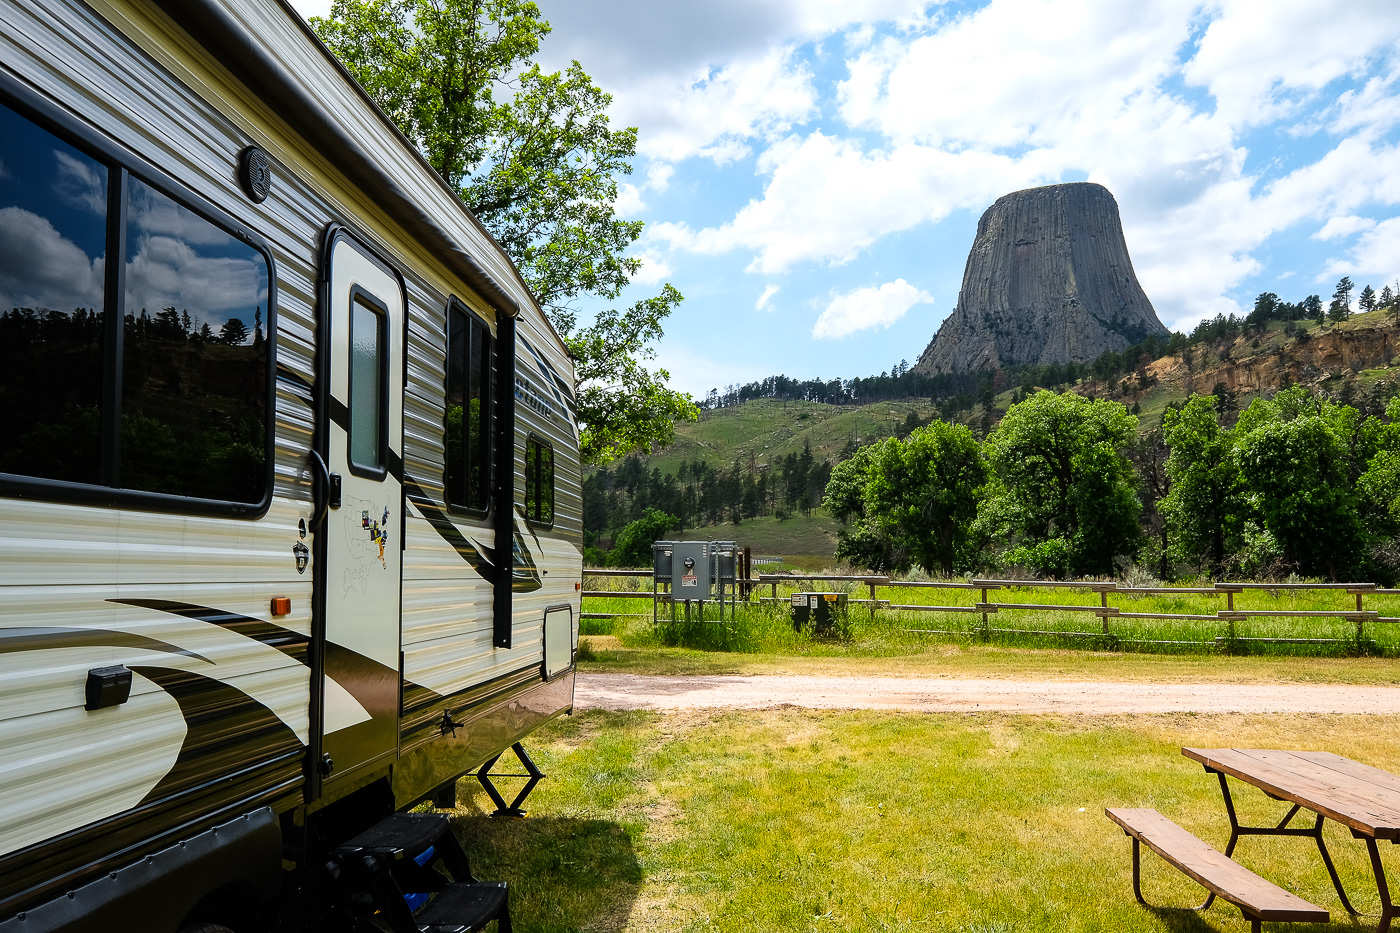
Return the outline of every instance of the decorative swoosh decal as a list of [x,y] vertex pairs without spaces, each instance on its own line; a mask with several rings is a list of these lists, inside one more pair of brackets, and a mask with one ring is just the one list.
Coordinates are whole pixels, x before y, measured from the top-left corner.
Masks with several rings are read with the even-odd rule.
[[304,746],[292,730],[266,706],[229,684],[189,672],[154,666],[132,666],[131,670],[156,684],[177,702],[187,726],[186,735],[174,766],[146,795],[142,804],[204,785],[227,783],[235,773],[254,767],[264,767],[279,760],[300,759]]
[[176,601],[156,599],[110,599],[109,602],[164,612],[215,625],[273,648],[305,665],[309,663],[307,648],[310,643],[310,637],[274,623],[224,610]]
[[208,663],[209,659],[197,653],[154,638],[121,631],[82,627],[0,627],[0,653],[79,647],[115,647],[147,650],[190,657]]
[[[466,562],[476,571],[488,580],[495,576],[495,565],[460,531],[447,513],[432,500],[415,480],[406,476],[403,482],[407,497],[444,541]],[[512,588],[513,592],[530,592],[542,588],[542,579],[524,538],[517,529],[514,534]]]
[[407,498],[420,512],[430,525],[448,545],[452,547],[463,560],[484,577],[491,571],[482,568],[495,568],[462,533],[448,515],[431,499],[417,482],[410,477],[404,476],[404,486]]

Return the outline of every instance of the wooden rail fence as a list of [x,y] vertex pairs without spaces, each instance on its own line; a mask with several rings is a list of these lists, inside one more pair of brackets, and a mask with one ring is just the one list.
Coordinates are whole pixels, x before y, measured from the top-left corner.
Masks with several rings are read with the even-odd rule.
[[[1333,643],[1343,639],[1307,638],[1239,637],[1236,624],[1255,618],[1329,618],[1356,623],[1356,643],[1364,641],[1366,623],[1400,623],[1400,616],[1382,616],[1378,610],[1365,608],[1365,596],[1400,596],[1400,589],[1383,588],[1371,583],[1306,584],[1302,583],[1218,583],[1205,587],[1133,587],[1114,582],[1075,582],[1028,580],[975,579],[968,582],[903,581],[880,575],[783,574],[763,574],[744,582],[744,595],[750,598],[760,587],[771,587],[771,595],[758,597],[760,603],[779,604],[778,587],[807,583],[837,583],[868,587],[869,598],[848,600],[849,604],[867,606],[873,617],[877,608],[906,612],[980,614],[984,634],[1018,634],[1081,637],[1112,637],[1111,619],[1222,623],[1224,631],[1215,641],[1255,641],[1294,643]],[[1343,592],[1355,598],[1355,608],[1314,610],[1237,608],[1236,596],[1247,591],[1265,591],[1277,598],[1284,592],[1315,591]],[[1101,618],[1100,632],[999,628],[991,626],[992,615],[1013,611],[1087,613]],[[1121,596],[1175,595],[1225,597],[1226,607],[1213,613],[1132,612],[1108,603],[1110,594]],[[1097,604],[1057,604],[993,601],[991,594],[1014,587],[1029,588],[1058,588],[1097,593]],[[877,598],[878,588],[977,591],[981,598],[973,605],[947,605],[897,602]],[[632,599],[653,599],[653,593],[590,589],[582,592],[585,597]],[[652,570],[586,570],[584,577],[652,577]],[[926,633],[964,635],[966,631],[915,629]],[[616,613],[583,613],[582,618],[610,618]],[[1133,642],[1170,643],[1136,638]]]

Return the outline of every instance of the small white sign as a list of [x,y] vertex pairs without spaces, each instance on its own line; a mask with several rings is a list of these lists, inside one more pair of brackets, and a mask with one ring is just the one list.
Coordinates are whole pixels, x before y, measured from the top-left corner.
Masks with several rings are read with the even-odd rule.
[[794,607],[802,607],[805,605],[806,597],[800,594],[794,594],[791,598],[791,605]]
[[683,587],[698,587],[698,582],[696,574],[687,574],[682,576],[681,585]]

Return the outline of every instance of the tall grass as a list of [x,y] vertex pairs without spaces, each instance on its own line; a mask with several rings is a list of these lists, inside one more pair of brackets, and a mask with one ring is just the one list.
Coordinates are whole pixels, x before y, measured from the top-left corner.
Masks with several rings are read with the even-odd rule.
[[[1224,653],[1316,657],[1359,655],[1400,656],[1400,624],[1369,621],[1359,627],[1355,621],[1323,617],[1262,617],[1239,621],[1102,617],[1075,607],[1099,606],[1098,593],[1059,587],[1011,586],[988,591],[988,600],[1004,607],[993,613],[923,611],[852,604],[836,638],[822,638],[793,631],[788,597],[797,590],[845,591],[852,600],[870,596],[866,585],[849,582],[779,583],[775,601],[771,584],[757,585],[750,603],[741,603],[727,621],[670,622],[670,606],[660,605],[661,622],[653,626],[650,600],[587,597],[583,611],[610,617],[583,620],[582,634],[617,636],[624,645],[635,647],[679,646],[707,651],[810,655],[892,655],[922,650],[932,644],[951,641],[1018,647],[1068,646],[1091,649],[1164,653]],[[1355,597],[1339,590],[1248,590],[1234,595],[1236,610],[1313,611],[1354,611]],[[1108,604],[1128,613],[1211,615],[1227,607],[1224,594],[1108,594]],[[974,607],[982,597],[979,589],[879,587],[875,599],[894,605]],[[1400,596],[1368,594],[1363,605],[1386,616],[1400,615]],[[634,578],[614,583],[631,591],[650,591],[650,580]],[[1065,611],[1017,609],[1006,604],[1066,606]],[[588,589],[603,589],[603,578],[589,578]],[[708,603],[707,620],[717,616],[716,604]]]

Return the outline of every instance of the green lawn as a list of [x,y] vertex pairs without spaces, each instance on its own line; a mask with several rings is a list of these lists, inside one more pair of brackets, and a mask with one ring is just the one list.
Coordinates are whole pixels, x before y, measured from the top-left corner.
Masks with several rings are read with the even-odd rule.
[[[1131,897],[1129,841],[1101,813],[1105,806],[1152,806],[1217,846],[1224,845],[1228,826],[1214,779],[1178,753],[1181,745],[1324,748],[1391,770],[1400,770],[1395,716],[1148,716],[1097,718],[772,710],[666,715],[592,712],[560,720],[533,735],[527,744],[549,777],[535,792],[525,821],[490,820],[481,815],[484,794],[465,795],[455,820],[482,878],[510,880],[516,930],[751,931],[1201,931],[1247,931],[1239,912],[1222,901],[1200,917],[1184,911],[1143,909]],[[1246,838],[1235,853],[1240,862],[1334,912],[1330,926],[1289,925],[1289,930],[1357,930],[1340,908],[1310,840]],[[1361,846],[1330,825],[1327,839],[1349,892],[1373,929],[1378,905]],[[1157,904],[1199,903],[1201,890],[1145,852],[1144,889]],[[1284,808],[1247,788],[1236,795],[1243,820],[1278,820]]]

